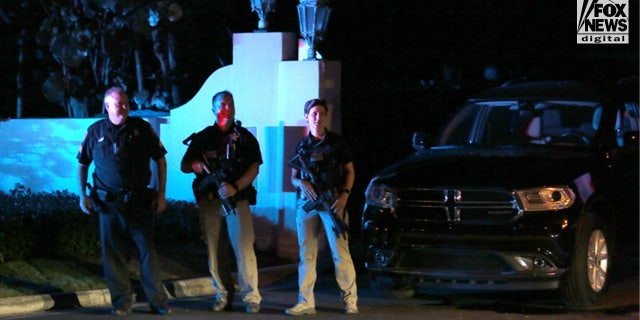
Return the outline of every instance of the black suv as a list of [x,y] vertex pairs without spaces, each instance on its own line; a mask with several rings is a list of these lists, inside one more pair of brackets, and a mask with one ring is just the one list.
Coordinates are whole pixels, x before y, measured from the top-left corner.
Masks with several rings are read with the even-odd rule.
[[637,78],[630,95],[622,95],[613,87],[602,96],[595,87],[573,81],[553,81],[512,83],[488,90],[470,98],[433,141],[418,132],[413,136],[414,153],[378,173],[368,184],[362,220],[362,237],[366,251],[366,265],[373,287],[385,297],[412,297],[420,287],[430,289],[430,294],[458,292],[553,290],[559,292],[567,305],[583,308],[597,306],[606,291],[616,264],[623,264],[630,255],[638,255],[638,184],[638,92]]

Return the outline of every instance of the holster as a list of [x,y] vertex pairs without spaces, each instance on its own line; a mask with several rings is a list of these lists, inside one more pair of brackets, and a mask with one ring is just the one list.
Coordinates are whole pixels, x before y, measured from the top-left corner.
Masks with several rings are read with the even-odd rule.
[[92,207],[99,213],[108,213],[109,210],[106,202],[113,201],[109,199],[109,192],[105,190],[93,187],[90,192],[89,197],[92,203]]
[[136,216],[145,215],[155,209],[157,192],[155,189],[147,188],[123,189],[116,193],[95,187],[90,191],[90,197],[95,208],[100,212],[105,214],[110,212],[109,207],[114,206],[117,210],[126,215]]
[[247,199],[250,205],[255,205],[257,202],[257,190],[251,185],[241,190],[235,197],[238,201]]
[[149,211],[155,209],[156,204],[157,190],[150,188],[137,188],[135,189],[124,189],[116,196],[116,200],[125,212],[134,211],[139,211],[144,212]]

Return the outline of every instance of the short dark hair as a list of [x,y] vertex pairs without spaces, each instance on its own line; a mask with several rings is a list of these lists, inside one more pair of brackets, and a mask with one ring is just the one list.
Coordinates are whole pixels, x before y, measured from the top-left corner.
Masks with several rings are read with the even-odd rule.
[[312,99],[306,102],[304,106],[304,114],[307,115],[312,107],[317,106],[321,106],[325,108],[325,111],[329,111],[328,110],[327,102],[323,99],[317,98],[313,99]]
[[212,110],[214,114],[218,114],[216,113],[220,110],[216,110],[216,101],[225,97],[230,97],[233,101],[233,96],[231,92],[227,90],[223,90],[213,95],[212,100]]

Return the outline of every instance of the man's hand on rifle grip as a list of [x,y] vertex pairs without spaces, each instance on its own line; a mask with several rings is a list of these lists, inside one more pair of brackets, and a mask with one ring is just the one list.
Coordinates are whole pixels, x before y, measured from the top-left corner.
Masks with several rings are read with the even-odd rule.
[[314,201],[316,200],[318,196],[313,186],[309,181],[302,179],[300,180],[299,181],[299,187],[304,195],[305,195],[307,199]]
[[223,181],[221,184],[220,188],[218,189],[218,193],[220,197],[220,198],[225,199],[230,197],[234,197],[237,193],[237,191],[235,187],[231,184],[227,182]]

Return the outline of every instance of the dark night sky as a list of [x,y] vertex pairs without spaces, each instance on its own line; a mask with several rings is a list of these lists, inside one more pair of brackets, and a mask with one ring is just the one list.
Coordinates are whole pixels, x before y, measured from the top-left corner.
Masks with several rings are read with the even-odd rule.
[[[418,0],[333,0],[333,11],[325,41],[320,44],[320,51],[326,59],[342,61],[342,82],[343,132],[354,148],[358,176],[355,191],[362,192],[372,173],[410,151],[411,131],[418,129],[434,129],[453,111],[453,103],[490,84],[482,79],[484,67],[490,64],[497,66],[501,82],[513,77],[550,78],[572,78],[612,82],[624,76],[638,75],[638,1],[631,0],[631,43],[627,45],[576,45],[576,2],[552,0],[458,0],[440,1]],[[184,102],[188,101],[211,73],[224,64],[231,64],[231,46],[230,33],[251,32],[257,24],[257,15],[251,12],[249,0],[178,0],[185,14],[177,26],[179,64],[186,77],[181,83]],[[40,1],[3,0],[0,6],[9,13],[17,2],[30,2],[30,8],[13,16],[13,26],[0,22],[3,60],[0,117],[13,116],[15,112],[15,31],[18,24],[37,26],[43,15]],[[270,31],[298,32],[297,0],[279,0],[277,10],[270,15]],[[50,113],[60,117],[60,112],[39,98],[39,84],[26,80],[25,99],[27,115],[43,117]],[[459,90],[449,90],[442,79],[443,65],[452,66],[457,73]],[[31,68],[42,67],[34,62],[34,49],[25,56]],[[26,45],[34,47],[32,37]]]
[[[485,64],[496,64],[504,77],[527,75],[611,79],[627,74],[638,74],[638,33],[637,14],[632,17],[632,43],[628,45],[577,45],[575,40],[576,20],[576,3],[571,1],[541,0],[493,1],[467,0],[434,1],[414,0],[332,0],[333,11],[325,41],[319,45],[324,58],[343,61],[345,103],[356,103],[360,98],[387,93],[393,99],[397,99],[397,91],[412,91],[419,81],[439,80],[443,64],[453,65],[460,74],[460,80],[468,90],[479,85]],[[186,77],[182,82],[184,102],[189,99],[211,73],[224,64],[231,64],[231,48],[230,33],[253,31],[257,23],[257,15],[251,11],[249,0],[174,0],[183,7],[184,16],[175,26],[178,42],[179,67]],[[19,0],[6,0],[0,5],[12,21],[12,25],[0,24],[3,49],[3,84],[2,97],[5,103],[0,110],[4,116],[14,114],[15,92],[16,31],[23,26],[27,29],[25,62],[32,69],[47,69],[35,59],[37,45],[34,40],[36,30],[45,13],[41,4],[49,1]],[[298,0],[278,0],[276,12],[270,14],[270,31],[298,32],[298,21],[295,9]],[[31,83],[29,76],[25,75],[27,107],[26,116],[46,116],[46,107],[40,108],[31,105],[43,102],[32,96],[39,94],[39,83]],[[638,12],[637,1],[630,1],[635,6],[630,12]],[[27,7],[19,9],[16,3],[30,3]],[[39,48],[42,55],[48,55],[47,48]],[[350,92],[358,92],[350,102]],[[388,97],[375,97],[374,101]]]

